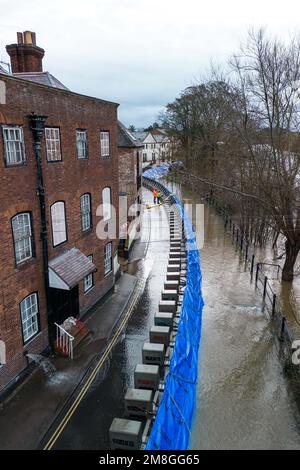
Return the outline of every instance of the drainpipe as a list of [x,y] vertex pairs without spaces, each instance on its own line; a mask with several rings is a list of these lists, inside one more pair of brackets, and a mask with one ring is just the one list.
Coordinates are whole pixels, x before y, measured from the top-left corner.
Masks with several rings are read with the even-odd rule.
[[42,244],[43,264],[44,284],[45,288],[46,304],[48,327],[49,345],[52,350],[54,339],[54,334],[53,317],[50,299],[49,279],[48,270],[48,247],[47,228],[45,202],[45,190],[43,180],[43,176],[41,156],[41,143],[44,131],[45,122],[48,116],[38,115],[33,112],[28,117],[30,128],[33,138],[33,147],[36,163],[37,179],[38,185],[37,190],[37,194],[39,198],[41,229],[40,236]]

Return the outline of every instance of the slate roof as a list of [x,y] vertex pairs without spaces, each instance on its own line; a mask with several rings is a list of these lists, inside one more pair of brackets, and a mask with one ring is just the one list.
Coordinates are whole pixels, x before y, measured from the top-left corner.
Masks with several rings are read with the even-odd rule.
[[4,74],[8,74],[7,70],[5,70],[0,64],[0,73]]
[[130,132],[119,120],[118,122],[118,147],[133,148],[139,147],[143,147],[143,144],[135,137],[134,133]]
[[91,260],[78,249],[74,247],[71,249],[53,259],[49,263],[49,268],[53,270],[71,289],[75,286],[86,276],[97,270],[96,266],[95,266]]
[[140,131],[134,131],[136,132],[132,132],[132,133],[136,139],[137,139],[142,142],[146,137],[148,134],[148,132]]
[[66,90],[68,90],[68,88],[66,87],[56,78],[53,75],[46,71],[47,72],[34,72],[18,73],[14,73],[13,75],[14,77],[23,79],[38,83],[44,85]]
[[157,143],[161,143],[164,139],[167,136],[160,134],[152,134],[154,138]]

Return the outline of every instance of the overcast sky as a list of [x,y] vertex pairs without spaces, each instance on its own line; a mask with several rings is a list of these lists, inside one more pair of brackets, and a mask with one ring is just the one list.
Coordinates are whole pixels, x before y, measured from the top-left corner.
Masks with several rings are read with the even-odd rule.
[[8,62],[5,45],[16,42],[16,31],[33,30],[37,35],[37,44],[45,49],[44,70],[48,70],[73,91],[113,101],[120,103],[119,117],[127,125],[146,126],[156,120],[158,112],[178,95],[180,91],[203,74],[209,66],[211,59],[215,62],[224,61],[226,57],[237,49],[250,27],[264,26],[272,34],[285,38],[300,31],[300,0],[253,0],[246,2],[234,0],[71,0],[29,0],[23,1],[0,0],[0,60]]

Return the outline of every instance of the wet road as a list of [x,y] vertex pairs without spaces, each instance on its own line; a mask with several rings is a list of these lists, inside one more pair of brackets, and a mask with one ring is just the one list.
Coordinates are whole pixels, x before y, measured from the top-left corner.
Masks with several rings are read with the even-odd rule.
[[[142,347],[144,342],[148,340],[150,327],[153,323],[153,317],[156,312],[166,274],[167,261],[169,252],[169,245],[168,224],[164,209],[158,207],[145,212],[144,218],[142,243],[133,249],[131,270],[137,270],[137,274],[144,290],[137,304],[132,313],[129,321],[115,348],[97,376],[84,399],[79,406],[66,427],[54,445],[52,449],[109,449],[108,436],[108,430],[114,417],[123,417],[123,398],[128,387],[133,387],[133,375],[136,365],[142,362]],[[145,258],[139,261],[135,257],[139,257],[144,250],[143,244],[147,246]],[[147,191],[143,194],[146,202],[152,202],[151,194]],[[149,216],[151,220],[149,224]]]
[[[261,297],[250,283],[249,272],[244,272],[244,264],[240,262],[239,253],[231,241],[231,237],[224,231],[223,220],[209,207],[205,207],[205,221],[204,246],[201,252],[201,265],[203,280],[203,293],[205,304],[202,323],[202,336],[199,360],[199,376],[197,408],[192,431],[191,449],[300,449],[299,414],[292,392],[284,375],[282,366],[278,359],[278,346],[273,337],[268,319],[261,311]],[[197,202],[197,198],[186,190],[182,192],[174,186],[171,188],[181,196]]]

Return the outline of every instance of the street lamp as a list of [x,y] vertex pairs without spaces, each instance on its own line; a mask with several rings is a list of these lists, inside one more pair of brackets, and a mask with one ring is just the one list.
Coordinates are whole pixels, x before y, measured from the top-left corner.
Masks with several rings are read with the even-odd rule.
[[47,116],[43,115],[39,115],[33,112],[27,116],[32,134],[33,138],[33,148],[36,162],[37,180],[38,185],[37,190],[37,194],[39,198],[40,214],[40,227],[41,225],[40,238],[42,243],[43,265],[44,280],[46,301],[48,322],[48,327],[49,343],[50,347],[53,347],[54,337],[54,331],[53,314],[51,306],[48,267],[48,248],[47,225],[46,213],[45,194],[45,190],[43,180],[43,170],[41,156],[41,143],[44,132],[45,124]]
[[37,115],[36,113],[32,112],[31,114],[27,116],[28,119],[30,124],[30,128],[32,132],[34,141],[34,143],[41,143],[41,139],[43,134],[45,122],[46,122],[47,116],[43,115]]

